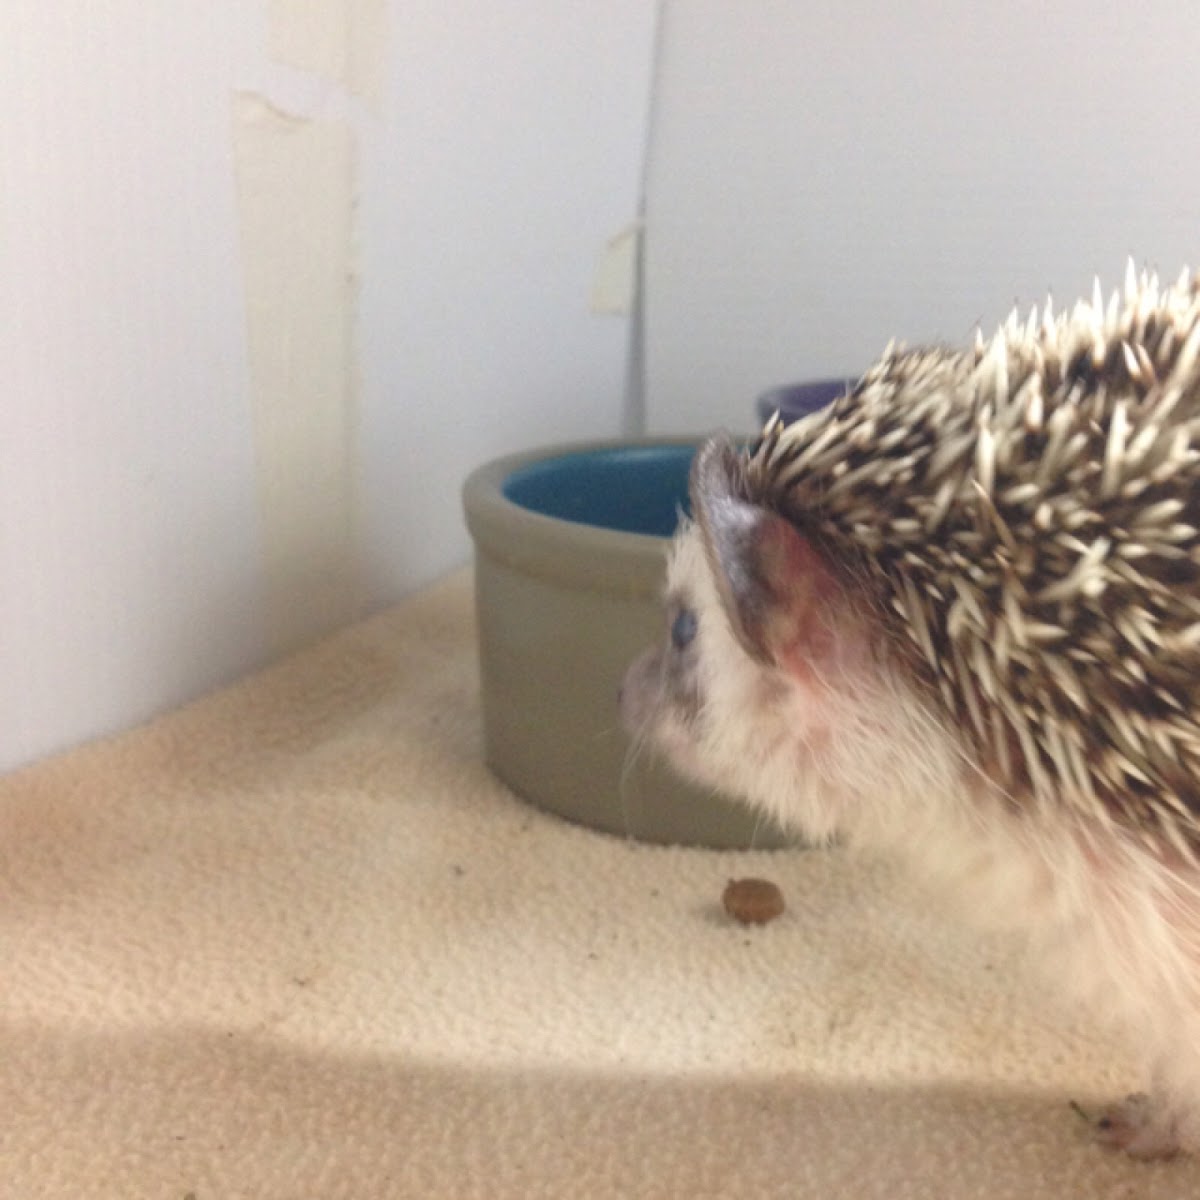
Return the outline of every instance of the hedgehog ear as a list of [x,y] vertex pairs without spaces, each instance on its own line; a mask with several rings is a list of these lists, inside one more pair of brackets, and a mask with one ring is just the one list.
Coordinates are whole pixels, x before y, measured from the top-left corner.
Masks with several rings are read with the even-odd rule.
[[758,661],[797,670],[801,665],[826,656],[832,646],[823,610],[838,588],[830,571],[804,534],[782,516],[748,499],[742,458],[728,438],[717,438],[703,445],[693,464],[690,487],[693,510],[703,534],[707,554],[733,632],[746,651]]

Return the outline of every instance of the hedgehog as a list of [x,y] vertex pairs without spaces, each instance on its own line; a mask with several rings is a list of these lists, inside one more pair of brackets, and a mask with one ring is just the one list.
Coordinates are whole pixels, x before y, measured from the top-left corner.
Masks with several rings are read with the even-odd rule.
[[671,543],[665,592],[665,637],[628,667],[619,697],[623,724],[691,778],[747,800],[811,842],[832,841],[896,855],[970,915],[1019,927],[1068,998],[1092,1003],[1145,1053],[1150,1090],[1118,1102],[1095,1122],[1098,1139],[1142,1158],[1200,1149],[1200,318],[1200,283],[1185,272],[1169,287],[1129,265],[1123,288],[1056,314],[1049,302],[966,347],[893,345],[830,407],[786,427],[776,418],[746,447],[718,434],[699,448],[690,477],[691,512]]

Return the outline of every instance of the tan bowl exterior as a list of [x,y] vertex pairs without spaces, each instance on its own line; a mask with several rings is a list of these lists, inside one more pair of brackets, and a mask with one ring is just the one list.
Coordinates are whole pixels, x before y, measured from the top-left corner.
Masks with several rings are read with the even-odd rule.
[[625,668],[641,650],[662,635],[661,598],[669,539],[605,529],[544,516],[509,502],[501,489],[510,473],[544,458],[623,446],[695,444],[695,438],[627,441],[574,443],[501,458],[476,469],[463,486],[463,505],[475,548],[475,579],[486,759],[493,772],[523,798],[576,823],[649,842],[729,848],[774,848],[790,842],[777,828],[737,803],[682,781],[648,749],[631,758],[630,741],[620,727],[616,697]]

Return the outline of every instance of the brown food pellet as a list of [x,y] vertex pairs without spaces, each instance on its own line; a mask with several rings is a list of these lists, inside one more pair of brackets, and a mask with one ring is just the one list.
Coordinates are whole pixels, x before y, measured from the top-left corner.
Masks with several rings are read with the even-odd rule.
[[764,924],[780,916],[786,907],[782,890],[770,880],[755,878],[729,880],[722,894],[723,907],[730,916],[743,924]]

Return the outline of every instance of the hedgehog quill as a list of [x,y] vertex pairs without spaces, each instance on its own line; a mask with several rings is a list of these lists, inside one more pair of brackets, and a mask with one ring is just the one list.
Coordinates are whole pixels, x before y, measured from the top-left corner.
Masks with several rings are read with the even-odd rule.
[[1200,284],[1186,272],[1170,286],[1130,266],[1123,289],[1054,314],[1049,304],[966,349],[889,347],[855,386],[829,407],[785,429],[776,419],[749,449],[715,437],[698,452],[690,481],[693,517],[677,534],[668,566],[665,640],[629,666],[620,697],[624,725],[655,743],[684,774],[742,796],[805,836],[895,852],[979,916],[1003,912],[1025,930],[1069,997],[1095,1004],[1145,1049],[1152,1092],[1119,1102],[1097,1122],[1097,1137],[1142,1158],[1200,1148]]

